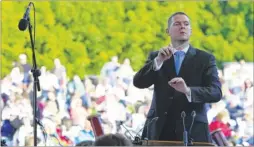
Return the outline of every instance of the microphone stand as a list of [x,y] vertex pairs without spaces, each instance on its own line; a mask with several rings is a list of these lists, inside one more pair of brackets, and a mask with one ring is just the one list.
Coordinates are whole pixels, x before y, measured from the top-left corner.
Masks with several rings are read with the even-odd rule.
[[45,146],[47,146],[47,136],[48,136],[46,131],[44,127],[41,122],[37,119],[36,118],[36,123],[40,126],[43,136],[44,136]]
[[145,124],[144,127],[141,128],[136,134],[133,142],[131,142],[135,145],[142,145],[142,142],[140,136],[138,135],[146,126],[147,128],[147,137],[143,139],[147,141],[147,145],[148,143],[148,134],[149,136],[148,131],[149,128],[148,125],[153,122],[158,120],[160,118],[158,117],[154,117],[154,118]]
[[128,132],[131,138],[135,139],[128,129],[127,129],[123,123],[122,121],[120,124],[120,126],[121,126]]
[[5,140],[1,140],[1,146],[9,146],[7,145]]
[[196,116],[196,112],[194,111],[192,111],[191,116],[192,116],[192,120],[191,125],[189,129],[188,136],[188,146],[193,146],[193,138],[191,137],[191,133],[194,121],[194,120]]
[[183,122],[183,130],[184,128],[183,135],[183,140],[184,146],[188,146],[188,133],[185,126],[185,121],[186,113],[183,111],[181,114],[181,115]]
[[[33,75],[33,97],[32,101],[33,111],[33,124],[34,142],[34,146],[37,146],[37,124],[36,119],[37,119],[36,115],[37,111],[37,88],[39,92],[40,90],[39,78],[38,78],[41,74],[40,70],[38,69],[37,68],[35,53],[35,23],[35,8],[34,3],[30,2],[27,9],[23,19],[19,22],[19,29],[22,31],[26,30],[28,24],[28,26],[30,39],[31,43],[32,51],[32,60],[33,66],[31,70],[31,71]],[[29,12],[30,10],[30,5],[33,5],[34,11],[34,33],[32,36],[32,26],[30,22]]]
[[37,125],[36,121],[37,115],[37,88],[39,92],[40,91],[40,87],[39,78],[38,78],[41,74],[40,70],[38,69],[37,68],[35,52],[34,45],[35,44],[32,34],[32,26],[30,22],[30,17],[28,17],[28,25],[30,37],[32,49],[33,69],[32,67],[31,71],[33,74],[33,80],[34,78],[33,85],[33,112],[34,116],[33,120],[34,132],[34,146],[37,146]]

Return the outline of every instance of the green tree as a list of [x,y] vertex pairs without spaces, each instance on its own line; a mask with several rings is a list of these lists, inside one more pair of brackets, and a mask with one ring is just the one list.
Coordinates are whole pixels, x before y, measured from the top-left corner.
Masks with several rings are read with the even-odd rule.
[[[53,62],[54,58],[59,58],[64,66],[66,66],[68,75],[71,77],[75,74],[82,76],[89,74],[99,74],[102,67],[105,62],[109,61],[112,56],[118,55],[121,62],[125,57],[129,57],[135,70],[138,70],[144,63],[150,51],[157,50],[162,47],[168,45],[170,38],[165,32],[168,17],[173,13],[177,11],[183,11],[187,13],[191,19],[191,24],[193,29],[193,33],[191,39],[191,44],[196,47],[215,54],[219,67],[223,62],[230,61],[235,61],[239,59],[244,59],[253,63],[253,6],[251,2],[223,1],[204,2],[150,1],[46,1],[35,1],[36,11],[36,52],[38,67],[44,65],[49,69],[53,68]],[[18,30],[18,22],[27,6],[27,2],[17,1],[2,1],[2,19],[1,17],[2,29],[1,35],[2,51],[1,57],[2,65],[2,76],[9,74],[15,60],[17,60],[20,53],[26,53],[29,58],[29,62],[31,65],[31,51],[30,40],[28,30],[22,32]],[[33,26],[33,11],[31,11],[31,21]]]

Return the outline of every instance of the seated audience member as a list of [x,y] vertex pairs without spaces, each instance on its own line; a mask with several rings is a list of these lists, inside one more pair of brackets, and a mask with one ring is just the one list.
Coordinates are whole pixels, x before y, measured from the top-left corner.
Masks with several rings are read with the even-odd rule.
[[75,145],[78,146],[92,146],[94,142],[90,140],[86,140],[88,141],[83,141]]
[[94,143],[94,146],[132,146],[132,145],[131,141],[121,134],[117,133],[115,134],[109,134],[101,136],[96,139]]
[[209,126],[210,132],[212,132],[218,129],[221,129],[222,133],[224,134],[226,138],[230,138],[232,134],[230,133],[232,133],[232,129],[230,127],[229,120],[230,122],[230,117],[229,113],[227,109],[225,109],[223,110],[217,114],[215,121],[211,122],[211,124]]

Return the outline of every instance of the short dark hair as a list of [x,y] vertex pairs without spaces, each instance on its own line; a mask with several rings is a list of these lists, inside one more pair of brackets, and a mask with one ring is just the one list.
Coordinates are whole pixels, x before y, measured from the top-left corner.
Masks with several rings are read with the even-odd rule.
[[170,16],[168,20],[168,27],[170,27],[173,22],[173,17],[177,15],[184,15],[188,17],[189,19],[189,17],[186,13],[182,12],[176,12]]
[[132,146],[132,142],[127,138],[121,134],[117,133],[115,134],[109,134],[101,136],[96,139],[94,143],[94,146]]
[[86,140],[88,141],[83,141],[75,145],[76,146],[92,146],[94,142],[92,141]]

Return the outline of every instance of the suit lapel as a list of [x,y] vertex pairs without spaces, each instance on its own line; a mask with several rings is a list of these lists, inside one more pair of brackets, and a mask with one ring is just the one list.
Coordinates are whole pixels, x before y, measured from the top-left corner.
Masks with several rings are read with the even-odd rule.
[[194,57],[196,53],[196,51],[190,44],[190,46],[182,63],[181,66],[179,73],[179,75],[177,76],[181,77],[185,76],[183,75],[186,74],[189,69],[190,71],[193,66],[192,64],[193,64],[191,61]]
[[191,69],[193,66],[191,61],[194,57],[196,53],[196,51],[190,44],[190,46],[182,63],[181,66],[179,73],[179,75],[176,74],[175,64],[174,57],[173,55],[170,59],[169,59],[164,62],[162,68],[163,73],[165,77],[169,80],[172,78],[177,77],[183,77],[185,72],[186,71],[191,70]]
[[165,77],[167,77],[168,80],[171,79],[171,78],[176,76],[175,65],[174,60],[174,56],[172,56],[172,57],[164,62],[162,68],[163,73]]

